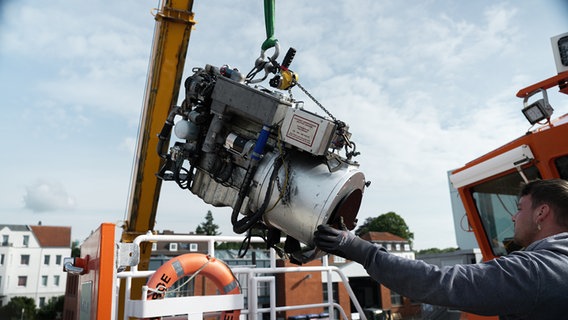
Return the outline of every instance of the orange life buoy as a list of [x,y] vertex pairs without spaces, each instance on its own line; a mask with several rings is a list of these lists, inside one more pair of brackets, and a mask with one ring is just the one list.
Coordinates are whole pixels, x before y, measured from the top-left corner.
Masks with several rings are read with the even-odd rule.
[[[165,292],[178,280],[182,277],[198,273],[213,281],[219,291],[223,294],[241,294],[240,284],[229,267],[222,261],[208,255],[200,253],[188,253],[176,257],[170,260],[157,269],[147,283],[149,290],[147,298],[149,300],[161,299],[165,296]],[[240,315],[240,309],[236,310],[222,311],[221,320],[238,320]]]

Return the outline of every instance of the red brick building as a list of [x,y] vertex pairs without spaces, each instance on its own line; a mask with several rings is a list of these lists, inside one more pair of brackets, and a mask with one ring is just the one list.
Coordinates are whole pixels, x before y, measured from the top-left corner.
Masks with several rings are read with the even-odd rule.
[[[360,264],[334,256],[329,256],[329,264],[336,266],[349,278],[349,284],[363,309],[380,309],[392,314],[393,318],[404,319],[420,319],[421,304],[415,302],[394,292],[371,279]],[[320,272],[301,272],[284,274],[277,276],[277,299],[279,306],[286,306],[310,303],[320,303],[327,300],[327,277]],[[393,254],[411,259],[415,258],[409,241],[387,232],[370,232],[361,236],[364,239],[382,245]],[[338,275],[334,272],[331,277],[333,292],[333,300],[341,306],[349,318],[356,311],[347,292]],[[302,314],[318,314],[328,312],[323,308],[316,308],[307,310],[290,311],[277,315],[285,319]],[[278,266],[290,267],[294,265],[287,261],[279,261]],[[317,260],[305,265],[309,266],[321,266],[321,261]],[[339,318],[337,314],[335,318]]]
[[[412,319],[420,319],[421,309],[421,304],[413,302],[408,298],[402,296],[379,284],[373,280],[364,271],[364,276],[359,273],[355,273],[349,274],[348,269],[346,273],[350,280],[350,282],[360,303],[363,308],[375,308],[389,311],[393,316],[393,318]],[[387,232],[369,232],[360,236],[361,238],[374,243],[380,244],[388,250],[392,254],[409,259],[415,259],[415,254],[411,247],[410,241]],[[374,297],[369,300],[369,296]]]

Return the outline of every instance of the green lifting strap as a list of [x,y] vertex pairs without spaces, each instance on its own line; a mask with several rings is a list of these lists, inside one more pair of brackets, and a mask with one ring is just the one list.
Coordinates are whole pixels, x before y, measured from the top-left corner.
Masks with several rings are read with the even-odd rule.
[[265,20],[266,34],[267,38],[263,43],[261,47],[262,50],[266,50],[275,46],[275,45],[278,40],[274,36],[275,0],[264,0],[264,8]]

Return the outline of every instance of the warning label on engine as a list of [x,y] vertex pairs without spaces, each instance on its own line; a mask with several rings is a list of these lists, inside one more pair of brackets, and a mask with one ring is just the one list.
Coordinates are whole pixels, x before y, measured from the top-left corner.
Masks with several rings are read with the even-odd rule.
[[292,116],[290,124],[286,133],[286,137],[296,141],[307,146],[312,147],[313,143],[319,127],[319,124],[306,118],[300,116],[296,114]]

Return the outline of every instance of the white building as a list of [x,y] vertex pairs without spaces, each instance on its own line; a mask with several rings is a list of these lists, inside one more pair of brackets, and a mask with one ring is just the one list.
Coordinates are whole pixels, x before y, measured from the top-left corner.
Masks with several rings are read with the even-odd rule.
[[8,225],[0,224],[0,306],[6,305],[13,297],[22,296],[33,298],[38,308],[47,303],[50,298],[65,295],[66,279],[66,274],[63,270],[63,258],[71,256],[71,227],[50,226]]

